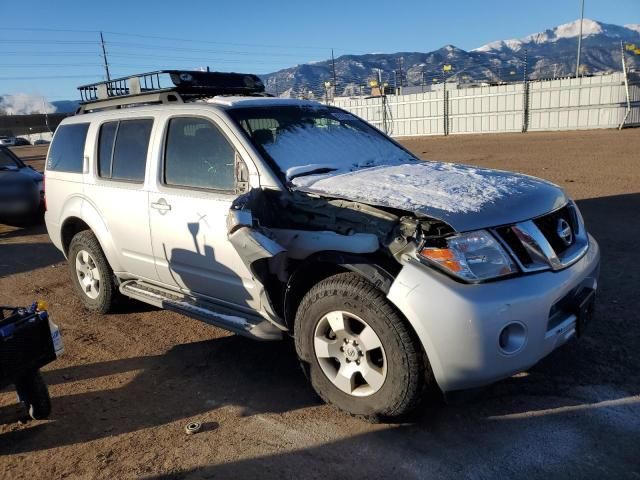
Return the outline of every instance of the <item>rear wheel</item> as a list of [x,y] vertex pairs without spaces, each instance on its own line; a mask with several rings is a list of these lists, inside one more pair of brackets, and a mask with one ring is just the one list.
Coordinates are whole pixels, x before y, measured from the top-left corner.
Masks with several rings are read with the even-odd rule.
[[82,302],[87,309],[103,314],[109,312],[113,307],[117,293],[117,288],[114,281],[113,273],[95,235],[90,230],[84,230],[75,235],[71,241],[68,254],[68,260],[72,282]]
[[315,285],[302,300],[296,316],[295,333],[296,348],[299,356],[307,365],[312,386],[324,400],[352,414],[376,418],[396,418],[407,414],[419,404],[425,391],[425,374],[429,369],[420,345],[408,325],[387,300],[384,294],[360,276],[352,273],[341,273],[328,278]]

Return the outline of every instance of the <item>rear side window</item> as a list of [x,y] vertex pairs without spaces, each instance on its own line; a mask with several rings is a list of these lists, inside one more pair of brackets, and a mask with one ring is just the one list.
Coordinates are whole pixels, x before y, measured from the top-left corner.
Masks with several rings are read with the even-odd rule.
[[98,173],[100,177],[111,178],[111,165],[116,129],[117,131],[118,122],[109,122],[104,124],[100,127],[98,161]]
[[79,123],[81,124],[60,125],[57,130],[52,143],[50,147],[47,162],[47,170],[77,173],[82,173],[84,161],[84,149],[89,123]]
[[19,163],[14,159],[10,151],[0,146],[0,169],[7,167],[20,167]]
[[144,180],[148,148],[153,121],[152,119],[136,119],[134,120],[124,120],[116,122],[108,122],[102,125],[100,129],[98,152],[98,175],[103,178],[136,182],[143,182]]
[[165,184],[208,189],[235,191],[235,151],[233,147],[217,127],[207,120],[199,118],[179,118],[170,119],[166,141],[165,158]]

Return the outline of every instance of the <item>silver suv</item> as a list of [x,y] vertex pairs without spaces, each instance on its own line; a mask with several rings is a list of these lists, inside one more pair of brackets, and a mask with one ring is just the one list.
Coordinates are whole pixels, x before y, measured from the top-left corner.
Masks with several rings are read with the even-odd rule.
[[[265,97],[260,79],[251,75],[169,71],[150,74],[80,88],[85,102],[78,115],[64,120],[55,133],[46,166],[46,223],[51,240],[68,258],[73,286],[88,309],[106,314],[119,294],[177,312],[262,341],[293,337],[299,358],[316,392],[325,400],[352,414],[388,418],[401,416],[418,405],[428,386],[439,387],[444,393],[485,385],[526,369],[582,331],[592,314],[599,271],[599,246],[586,230],[579,210],[560,188],[538,178],[492,170],[421,160],[375,128],[344,110],[312,102]],[[145,83],[150,75],[168,77],[169,88]]]

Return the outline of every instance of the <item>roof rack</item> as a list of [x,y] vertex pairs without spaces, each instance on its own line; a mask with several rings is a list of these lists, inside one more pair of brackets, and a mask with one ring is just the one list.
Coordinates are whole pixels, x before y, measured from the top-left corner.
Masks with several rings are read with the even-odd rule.
[[86,85],[78,87],[81,98],[80,106],[77,113],[85,113],[98,110],[113,109],[144,104],[169,103],[182,103],[186,101],[220,95],[265,96],[265,87],[259,77],[253,74],[201,71],[159,70]]

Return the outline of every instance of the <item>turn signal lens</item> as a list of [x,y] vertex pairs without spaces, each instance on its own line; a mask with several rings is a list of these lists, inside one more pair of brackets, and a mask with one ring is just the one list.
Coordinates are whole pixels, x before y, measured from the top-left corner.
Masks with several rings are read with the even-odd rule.
[[453,272],[457,272],[461,271],[463,267],[461,266],[460,262],[456,260],[455,255],[453,251],[449,249],[435,248],[425,248],[419,253],[424,257],[433,261],[441,265]]
[[47,303],[43,300],[38,300],[36,303],[37,310],[42,311],[47,310]]

